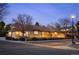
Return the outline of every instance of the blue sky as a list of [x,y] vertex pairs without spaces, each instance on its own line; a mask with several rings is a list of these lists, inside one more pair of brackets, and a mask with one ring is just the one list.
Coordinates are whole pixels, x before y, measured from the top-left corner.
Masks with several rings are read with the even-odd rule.
[[60,3],[54,3],[56,4],[52,3],[34,3],[36,4],[32,3],[18,3],[16,4],[9,4],[9,5],[8,9],[9,13],[6,17],[6,20],[5,21],[7,24],[12,22],[12,18],[16,18],[18,14],[26,14],[31,15],[33,19],[33,23],[37,22],[36,21],[43,25],[46,25],[53,22],[53,23],[58,21],[59,19],[63,18],[67,18],[71,15],[73,14],[76,15],[76,20],[75,18],[76,22],[79,18],[78,15],[79,17],[79,4],[73,4],[75,3],[70,4]]

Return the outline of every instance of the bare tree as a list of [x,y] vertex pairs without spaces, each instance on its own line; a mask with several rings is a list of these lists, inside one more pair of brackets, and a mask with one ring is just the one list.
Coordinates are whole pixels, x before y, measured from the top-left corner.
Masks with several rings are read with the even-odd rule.
[[14,25],[15,28],[19,30],[23,33],[23,37],[24,36],[24,32],[26,29],[26,25],[29,25],[27,26],[32,25],[32,17],[28,15],[24,14],[19,14],[16,19],[13,19]]
[[51,23],[47,25],[48,28],[56,31],[56,30],[60,30],[61,27],[59,23],[57,22],[55,23]]
[[55,28],[53,24],[51,23],[46,26],[49,28],[54,29]]
[[0,21],[3,20],[4,16],[7,14],[7,10],[8,4],[6,3],[0,3]]
[[67,28],[68,25],[70,25],[70,20],[68,19],[60,19],[59,22],[60,23],[62,27]]
[[61,25],[57,22],[55,24],[55,29],[60,30],[61,29]]
[[63,27],[65,31],[66,32],[64,32],[66,36],[67,32],[66,30],[68,29],[68,28],[70,24],[70,20],[68,19],[60,19],[59,22],[62,28]]

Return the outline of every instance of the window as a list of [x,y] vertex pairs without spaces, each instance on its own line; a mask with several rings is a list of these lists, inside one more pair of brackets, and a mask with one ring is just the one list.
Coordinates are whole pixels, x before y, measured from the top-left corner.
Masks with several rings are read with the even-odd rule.
[[24,35],[24,36],[28,36],[29,34],[29,32],[25,32]]
[[16,32],[16,35],[20,34],[18,33],[20,32]]
[[38,34],[38,31],[34,31],[34,34]]
[[59,33],[55,32],[53,33],[56,35]]
[[10,33],[9,31],[8,36],[11,36],[11,32]]

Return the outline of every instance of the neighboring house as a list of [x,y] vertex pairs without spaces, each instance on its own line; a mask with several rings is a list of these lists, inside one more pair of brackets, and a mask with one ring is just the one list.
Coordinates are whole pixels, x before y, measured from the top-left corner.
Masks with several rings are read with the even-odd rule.
[[[30,25],[30,27],[28,27],[28,24],[25,28],[24,35],[25,37],[32,38],[65,38],[65,33],[64,35],[63,31],[59,31],[55,29],[46,27],[44,26],[40,26]],[[14,29],[16,28],[13,26],[11,26],[11,30],[9,30],[7,35],[10,37],[16,38],[20,38],[18,37],[22,36],[23,33],[18,29]]]

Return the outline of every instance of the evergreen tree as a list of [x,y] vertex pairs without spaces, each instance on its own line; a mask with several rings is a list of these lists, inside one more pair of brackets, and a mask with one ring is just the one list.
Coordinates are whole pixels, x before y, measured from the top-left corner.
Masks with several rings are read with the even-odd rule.
[[38,22],[37,23],[36,21],[35,26],[40,26]]

